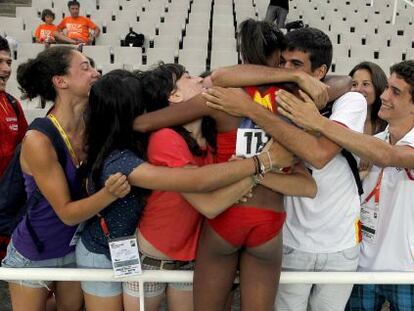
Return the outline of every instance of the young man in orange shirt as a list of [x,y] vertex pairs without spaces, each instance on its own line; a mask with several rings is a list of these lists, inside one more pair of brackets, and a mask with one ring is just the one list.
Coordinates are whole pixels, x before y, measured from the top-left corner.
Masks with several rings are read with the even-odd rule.
[[[100,32],[100,28],[95,24],[88,18],[84,16],[79,16],[80,3],[76,0],[72,0],[68,2],[68,8],[71,16],[65,17],[57,26],[59,31],[56,36],[57,40],[61,42],[76,44],[92,44],[93,40],[99,36]],[[66,30],[66,36],[62,34],[63,30]],[[90,34],[90,30],[93,30],[93,34]]]

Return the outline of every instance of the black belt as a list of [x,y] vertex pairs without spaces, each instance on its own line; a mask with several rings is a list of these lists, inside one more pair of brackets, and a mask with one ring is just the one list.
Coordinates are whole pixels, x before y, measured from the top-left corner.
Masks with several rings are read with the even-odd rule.
[[190,263],[192,262],[190,261],[185,261],[169,260],[155,259],[157,258],[148,257],[147,255],[140,253],[141,261],[141,263],[147,265],[158,268],[161,270],[176,270]]

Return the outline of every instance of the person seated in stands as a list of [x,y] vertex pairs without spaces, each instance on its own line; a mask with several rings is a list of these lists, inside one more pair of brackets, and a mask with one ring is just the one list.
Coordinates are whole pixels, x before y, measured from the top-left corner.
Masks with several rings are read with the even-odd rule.
[[[59,42],[75,44],[90,44],[99,36],[100,32],[100,28],[88,18],[84,16],[79,15],[80,4],[77,0],[72,0],[68,2],[68,7],[70,14],[70,16],[64,18],[57,26],[58,30],[56,37],[57,41]],[[66,32],[66,37],[63,33],[64,29]],[[90,32],[92,29],[92,35]]]
[[41,19],[44,23],[39,25],[36,29],[34,33],[35,39],[37,43],[43,43],[46,45],[56,42],[55,35],[58,31],[58,30],[57,26],[53,24],[55,17],[55,16],[54,12],[49,9],[44,9],[41,15]]

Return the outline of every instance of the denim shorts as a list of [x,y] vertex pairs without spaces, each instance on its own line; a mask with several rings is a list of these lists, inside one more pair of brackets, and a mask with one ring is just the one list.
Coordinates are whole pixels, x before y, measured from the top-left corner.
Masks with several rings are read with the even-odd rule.
[[[100,254],[91,252],[86,248],[81,240],[79,240],[76,247],[76,254],[77,266],[80,268],[109,269],[112,269],[112,262],[104,254]],[[100,297],[111,297],[119,295],[123,293],[123,289],[125,285],[125,282],[102,282],[82,281],[81,286],[83,291],[88,294]]]
[[[184,291],[193,291],[193,283],[185,283],[181,282],[171,283],[149,282],[144,282],[144,297],[149,298],[156,297],[164,293],[167,287],[171,287],[177,290]],[[139,282],[127,282],[126,286],[124,289],[126,294],[136,297],[140,297],[139,288]],[[182,266],[176,270],[183,271],[194,271],[194,263],[193,261]],[[142,270],[160,270],[160,268],[149,265],[141,263]]]
[[[49,259],[36,261],[31,260],[25,257],[16,250],[12,241],[8,245],[6,257],[2,260],[2,267],[9,268],[76,268],[76,261],[75,252],[71,252],[63,257]],[[45,288],[49,289],[53,281],[26,280],[14,280],[9,282],[14,283],[33,288]]]

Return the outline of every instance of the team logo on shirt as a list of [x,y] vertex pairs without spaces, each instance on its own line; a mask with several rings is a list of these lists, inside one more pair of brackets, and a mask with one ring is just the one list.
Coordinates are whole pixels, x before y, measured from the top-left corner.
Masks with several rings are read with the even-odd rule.
[[267,109],[273,112],[273,107],[272,100],[270,94],[265,94],[263,97],[258,90],[254,94],[253,99],[255,102]]
[[71,23],[67,23],[66,26],[68,32],[69,32],[80,33],[78,34],[82,33],[82,26],[81,24]]

